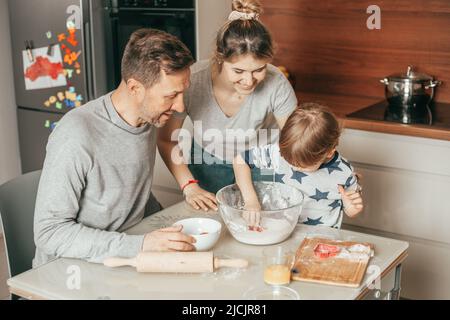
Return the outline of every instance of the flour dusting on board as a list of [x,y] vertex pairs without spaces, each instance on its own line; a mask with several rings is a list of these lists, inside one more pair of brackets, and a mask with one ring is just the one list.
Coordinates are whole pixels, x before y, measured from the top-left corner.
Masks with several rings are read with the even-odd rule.
[[334,258],[354,260],[359,260],[368,259],[373,256],[373,252],[369,246],[361,244],[357,244],[350,246],[330,245],[331,244],[318,243],[314,249],[314,256],[321,259],[330,258],[334,257]]
[[361,283],[366,271],[370,259],[374,254],[374,248],[372,244],[347,241],[334,240],[323,238],[310,238],[306,237],[297,250],[296,255],[296,260],[292,275],[293,280],[351,287],[358,287]]

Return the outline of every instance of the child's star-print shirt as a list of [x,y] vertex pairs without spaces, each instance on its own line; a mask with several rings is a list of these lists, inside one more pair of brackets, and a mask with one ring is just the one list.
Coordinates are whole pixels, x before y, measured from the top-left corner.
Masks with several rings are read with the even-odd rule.
[[335,152],[334,157],[328,162],[321,165],[317,171],[311,172],[301,172],[296,170],[281,156],[278,144],[270,144],[268,145],[254,148],[242,153],[242,156],[247,164],[251,167],[256,167],[261,169],[261,174],[272,176],[273,181],[279,182],[291,185],[303,191],[305,195],[305,200],[299,220],[299,223],[311,225],[324,225],[337,228],[340,228],[343,214],[343,203],[338,189],[338,185],[343,185],[345,190],[356,190],[358,187],[357,180],[352,167],[348,161]]

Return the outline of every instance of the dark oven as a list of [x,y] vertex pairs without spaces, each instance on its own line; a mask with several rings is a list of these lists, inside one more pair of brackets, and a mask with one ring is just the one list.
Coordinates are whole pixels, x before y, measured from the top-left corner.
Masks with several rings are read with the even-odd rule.
[[185,43],[192,53],[195,59],[196,53],[195,6],[195,0],[110,0],[106,2],[106,21],[106,47],[111,49],[110,54],[106,54],[108,69],[108,87],[109,91],[113,90],[121,81],[121,76],[120,69],[123,52],[130,35],[136,30],[143,27],[163,30],[176,36]]

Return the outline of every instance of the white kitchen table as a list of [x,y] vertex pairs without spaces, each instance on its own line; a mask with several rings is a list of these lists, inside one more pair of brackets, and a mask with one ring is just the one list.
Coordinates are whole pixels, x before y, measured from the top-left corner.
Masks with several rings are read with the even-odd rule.
[[[228,300],[242,300],[247,290],[265,286],[263,279],[262,250],[267,247],[242,244],[235,240],[223,224],[221,237],[213,250],[216,257],[243,258],[250,262],[249,268],[242,270],[223,268],[212,273],[190,274],[148,273],[137,273],[133,267],[108,268],[102,265],[75,259],[60,258],[11,278],[7,282],[11,293],[29,299],[166,299],[209,300],[213,299]],[[369,298],[388,299],[399,299],[400,285],[401,265],[407,255],[408,243],[402,241],[349,231],[304,225],[298,225],[290,237],[280,245],[296,249],[305,236],[322,236],[342,240],[374,243],[375,256],[371,259],[361,286],[357,288],[352,288],[294,281],[288,286],[297,292],[301,299],[365,299]],[[168,226],[176,221],[189,217],[212,217],[223,223],[218,213],[207,214],[190,208],[184,201],[146,218],[127,232],[129,234],[143,234],[161,227]]]

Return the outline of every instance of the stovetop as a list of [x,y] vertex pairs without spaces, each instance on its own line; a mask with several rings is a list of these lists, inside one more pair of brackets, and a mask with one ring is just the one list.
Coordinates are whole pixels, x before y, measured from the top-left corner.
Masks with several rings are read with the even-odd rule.
[[410,112],[406,113],[398,109],[388,108],[388,102],[385,100],[350,114],[346,117],[352,118],[388,122],[396,122],[401,123],[410,122],[407,124],[423,126],[434,128],[441,128],[450,129],[450,103],[445,103],[433,102],[427,110],[422,110],[419,114]]

